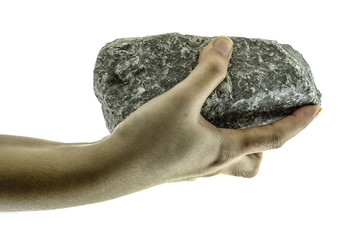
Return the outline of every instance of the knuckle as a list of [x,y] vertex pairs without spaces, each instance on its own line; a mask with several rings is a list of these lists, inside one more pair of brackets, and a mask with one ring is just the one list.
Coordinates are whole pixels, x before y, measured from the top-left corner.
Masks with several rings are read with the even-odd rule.
[[231,175],[237,177],[244,177],[245,174],[244,173],[242,170],[236,168],[232,170]]
[[255,168],[250,170],[245,170],[237,168],[234,168],[232,171],[232,175],[236,177],[252,178],[256,176],[258,172],[259,168]]
[[245,154],[247,152],[251,152],[253,147],[253,145],[249,140],[249,138],[244,138],[241,143],[241,149],[243,154]]
[[252,178],[256,176],[259,170],[259,165],[255,165],[257,166],[252,166],[254,167],[250,169],[246,169],[248,170],[244,172],[244,177],[247,178]]
[[240,164],[233,168],[232,169],[232,175],[240,177],[248,178],[252,178],[256,176],[259,170],[260,164],[260,160],[248,157],[247,156],[247,160],[245,160]]
[[217,77],[221,78],[225,78],[227,73],[227,70],[226,65],[222,59],[213,57],[215,58],[213,58],[209,59],[207,64],[206,67],[206,71],[207,71],[211,74]]
[[272,149],[277,149],[283,146],[285,142],[285,139],[282,133],[278,131],[274,131],[271,136],[269,144],[269,147]]
[[247,178],[252,178],[256,176],[259,170],[258,166],[257,168],[255,168],[252,170],[247,172],[244,177]]

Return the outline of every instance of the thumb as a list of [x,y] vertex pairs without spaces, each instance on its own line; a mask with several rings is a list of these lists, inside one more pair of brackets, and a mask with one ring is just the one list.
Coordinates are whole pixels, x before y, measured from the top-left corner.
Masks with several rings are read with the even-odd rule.
[[200,53],[197,66],[195,68],[186,79],[179,83],[178,89],[182,92],[181,96],[186,96],[192,106],[197,108],[200,111],[203,104],[208,97],[226,76],[229,63],[233,49],[233,43],[231,39],[225,36],[221,36],[211,40],[208,45],[204,47]]

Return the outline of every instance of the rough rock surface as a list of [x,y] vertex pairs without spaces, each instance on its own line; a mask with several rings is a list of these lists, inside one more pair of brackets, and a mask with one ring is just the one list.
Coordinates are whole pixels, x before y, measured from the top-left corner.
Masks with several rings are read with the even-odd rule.
[[[210,122],[217,127],[233,128],[242,128],[266,124],[277,120],[293,112],[296,108],[309,104],[320,104],[321,95],[315,85],[310,68],[300,53],[287,44],[280,44],[276,41],[260,39],[251,39],[240,37],[230,37],[234,43],[234,49],[226,78],[208,98],[202,108],[201,114]],[[179,82],[186,78],[196,65],[200,51],[213,38],[173,33],[137,38],[128,38],[118,39],[105,45],[99,53],[94,70],[94,91],[101,104],[107,127],[111,133],[117,124],[146,102],[170,89]]]

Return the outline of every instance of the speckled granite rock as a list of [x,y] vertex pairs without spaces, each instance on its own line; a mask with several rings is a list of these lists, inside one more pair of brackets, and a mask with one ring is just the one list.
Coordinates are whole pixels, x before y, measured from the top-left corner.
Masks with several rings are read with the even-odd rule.
[[[203,106],[201,113],[206,119],[217,127],[234,128],[242,128],[261,125],[272,122],[292,113],[296,108],[308,104],[320,104],[321,95],[315,85],[310,68],[300,53],[287,44],[280,44],[275,41],[259,39],[251,39],[239,37],[230,37],[234,43],[234,49],[226,78],[209,97]],[[168,90],[187,77],[196,65],[200,51],[212,38],[172,33],[139,38],[128,38],[118,39],[104,46],[98,55],[94,71],[94,88],[96,96],[101,103],[107,127],[110,132],[131,113],[146,102]]]

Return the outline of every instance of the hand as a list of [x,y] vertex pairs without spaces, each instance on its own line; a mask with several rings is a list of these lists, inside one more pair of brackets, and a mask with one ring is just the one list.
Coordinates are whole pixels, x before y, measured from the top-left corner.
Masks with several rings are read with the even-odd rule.
[[0,211],[38,210],[74,206],[108,200],[148,188],[166,182],[180,181],[215,175],[220,173],[246,177],[254,177],[258,171],[263,151],[280,147],[307,126],[322,108],[318,106],[306,106],[299,109],[291,115],[269,125],[245,129],[225,129],[215,127],[201,116],[200,111],[205,100],[225,77],[232,50],[232,40],[223,37],[212,40],[202,51],[196,67],[187,78],[168,91],[143,105],[117,126],[111,135],[93,143],[65,143],[18,136],[0,135]]
[[226,37],[220,37],[213,40],[201,51],[197,65],[187,78],[168,91],[146,103],[134,112],[116,127],[110,137],[126,145],[126,154],[128,161],[143,166],[150,173],[154,173],[164,182],[190,180],[200,177],[212,176],[220,173],[251,178],[257,174],[262,157],[262,151],[278,148],[306,127],[315,117],[321,109],[319,106],[311,105],[300,108],[291,115],[271,124],[247,129],[227,129],[215,127],[201,116],[200,111],[205,100],[225,77],[232,51],[232,41]]

